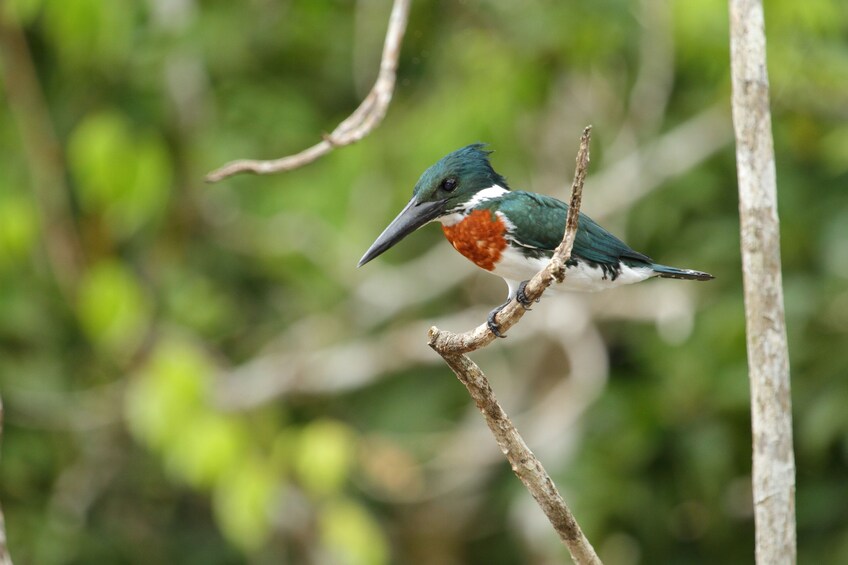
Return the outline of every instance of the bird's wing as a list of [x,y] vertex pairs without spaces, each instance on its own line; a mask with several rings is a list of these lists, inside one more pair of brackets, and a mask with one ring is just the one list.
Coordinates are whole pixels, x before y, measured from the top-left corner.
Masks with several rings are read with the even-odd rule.
[[[513,191],[503,196],[500,200],[498,208],[516,228],[509,236],[515,243],[523,247],[534,248],[548,252],[552,251],[561,243],[565,228],[568,205],[552,197],[521,191]],[[615,264],[622,260],[651,264],[652,259],[632,249],[619,239],[600,226],[582,212],[579,216],[578,228],[574,244],[573,255],[593,262],[605,264]]]

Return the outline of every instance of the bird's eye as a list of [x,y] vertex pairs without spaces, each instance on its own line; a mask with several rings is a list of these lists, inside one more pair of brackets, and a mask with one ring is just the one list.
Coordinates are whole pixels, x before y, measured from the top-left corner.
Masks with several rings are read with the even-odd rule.
[[441,188],[446,191],[449,192],[453,191],[457,186],[457,180],[454,178],[448,178],[443,180],[441,184]]

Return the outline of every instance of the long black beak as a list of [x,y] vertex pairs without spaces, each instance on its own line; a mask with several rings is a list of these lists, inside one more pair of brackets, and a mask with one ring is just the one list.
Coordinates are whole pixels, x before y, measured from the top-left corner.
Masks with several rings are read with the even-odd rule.
[[414,196],[398,215],[381,234],[359,261],[358,266],[362,266],[386,251],[412,232],[440,215],[444,208],[445,200],[419,203]]

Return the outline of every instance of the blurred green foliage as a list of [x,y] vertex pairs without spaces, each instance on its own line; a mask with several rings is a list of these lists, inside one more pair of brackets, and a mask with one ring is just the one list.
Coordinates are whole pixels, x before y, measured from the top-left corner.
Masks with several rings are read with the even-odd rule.
[[[465,432],[479,417],[445,367],[426,364],[425,335],[404,330],[463,309],[500,302],[500,282],[472,275],[419,302],[411,301],[384,319],[369,315],[368,279],[401,272],[440,241],[437,230],[423,230],[366,270],[355,270],[356,259],[407,199],[419,172],[449,150],[480,139],[493,144],[495,165],[516,187],[563,195],[580,127],[595,124],[592,171],[598,174],[712,107],[729,109],[727,3],[715,0],[532,2],[422,0],[414,3],[394,100],[383,124],[372,135],[303,169],[272,177],[241,177],[210,187],[201,182],[205,172],[235,157],[278,158],[312,144],[356,107],[376,75],[390,1],[386,1],[6,0],[0,7],[8,29],[22,29],[29,49],[0,59],[31,58],[47,105],[17,103],[4,84],[0,98],[0,381],[5,409],[0,488],[11,552],[19,563],[532,563],[564,560],[565,553],[505,464],[471,461],[451,468],[449,454],[479,449]],[[578,420],[560,432],[570,454],[549,467],[592,541],[609,563],[742,563],[751,561],[750,440],[733,150],[729,137],[722,147],[660,181],[635,203],[601,218],[634,247],[668,263],[711,271],[718,279],[691,289],[697,305],[691,332],[631,318],[597,322],[609,355],[608,382]],[[766,5],[796,431],[800,562],[848,563],[848,414],[842,406],[848,395],[848,119],[848,5],[839,2],[779,0]],[[525,348],[499,342],[481,361],[503,375],[504,403],[531,418],[536,402],[575,365],[543,339]],[[67,209],[46,205],[36,185],[38,163],[58,164],[70,195]],[[63,282],[48,248],[54,240],[79,240],[83,258],[79,273]],[[20,127],[23,112],[41,112],[51,121],[62,150],[58,157]],[[255,389],[254,374],[237,366],[279,374],[280,390]],[[588,182],[584,210],[604,207]],[[282,363],[250,365],[283,351]],[[618,194],[624,200],[632,177],[623,176]],[[425,292],[426,281],[409,279],[404,285]],[[379,292],[386,303],[394,296],[388,285]]]

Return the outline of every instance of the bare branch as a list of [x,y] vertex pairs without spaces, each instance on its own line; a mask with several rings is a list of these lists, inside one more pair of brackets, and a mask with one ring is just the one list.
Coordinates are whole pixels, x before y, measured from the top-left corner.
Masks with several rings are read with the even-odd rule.
[[577,231],[579,214],[582,203],[582,193],[588,170],[589,160],[589,145],[591,137],[591,126],[587,126],[582,133],[576,163],[575,173],[572,185],[571,196],[563,240],[555,251],[550,263],[551,273],[556,282],[561,283],[565,276],[565,264],[570,258]]
[[753,448],[753,491],[756,533],[756,562],[762,564],[794,564],[796,559],[795,492],[795,467],[793,449],[789,361],[783,301],[775,161],[772,138],[763,7],[760,0],[730,0],[730,21],[733,118],[737,145],[737,166],[746,317],[746,329],[751,397]]
[[[480,349],[496,338],[484,323],[474,330],[459,335],[442,331],[435,327],[430,328],[428,344],[441,355],[470,393],[502,451],[510,462],[512,469],[540,506],[578,564],[600,564],[600,560],[542,465],[529,448],[497,400],[485,375],[464,353]],[[545,289],[555,281],[561,282],[564,277],[564,266],[570,257],[577,227],[583,187],[588,167],[591,130],[591,126],[583,129],[564,236],[550,263],[532,278],[524,292],[531,301],[540,298]],[[497,322],[504,331],[516,323],[526,310],[514,299],[500,314]]]
[[308,164],[329,153],[335,148],[355,143],[363,138],[379,125],[385,115],[394,91],[401,44],[407,25],[411,0],[395,0],[392,9],[383,50],[379,74],[370,92],[355,111],[320,142],[296,154],[273,160],[240,160],[229,163],[207,175],[206,182],[216,182],[238,173],[248,172],[258,174],[268,174],[292,170]]
[[485,376],[479,367],[464,355],[443,354],[439,352],[469,392],[483,415],[499,446],[509,461],[513,470],[540,506],[571,553],[576,564],[600,564],[600,560],[542,465],[529,448],[497,400]]

